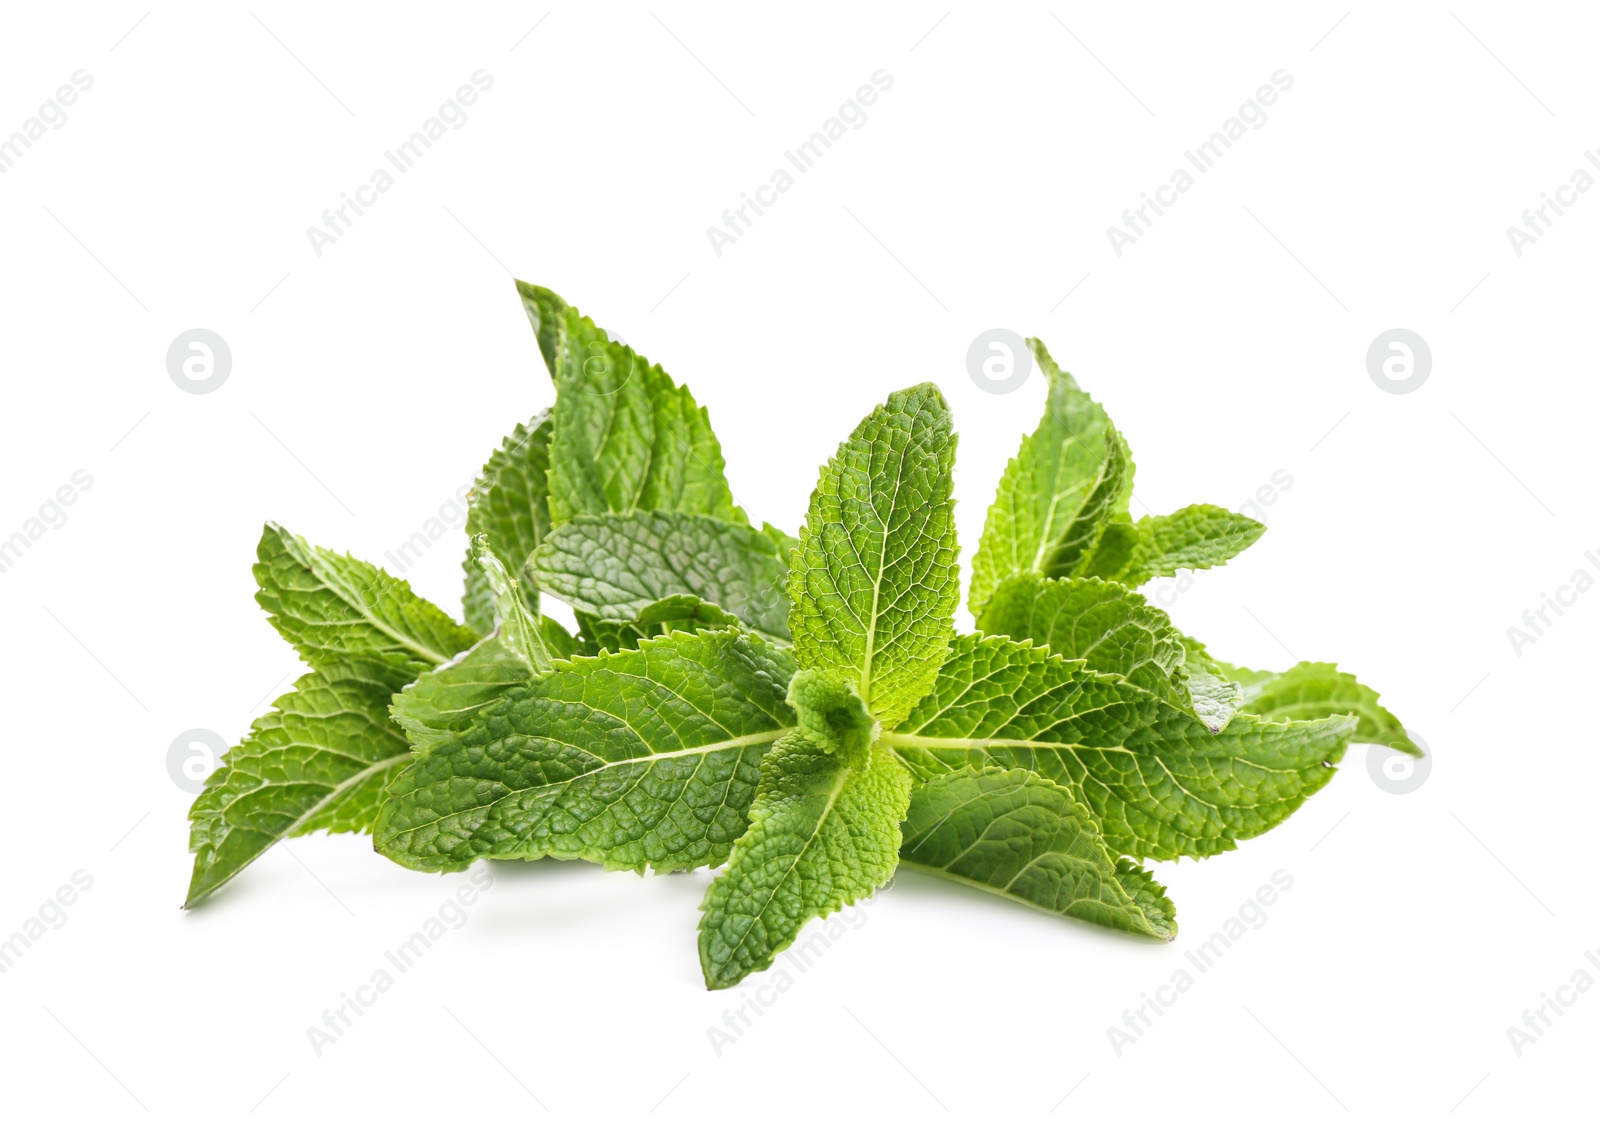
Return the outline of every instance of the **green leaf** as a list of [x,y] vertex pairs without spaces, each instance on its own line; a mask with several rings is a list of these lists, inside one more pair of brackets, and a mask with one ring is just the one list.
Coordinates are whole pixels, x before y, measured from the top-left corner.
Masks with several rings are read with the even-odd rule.
[[1095,578],[1049,579],[1031,574],[1008,578],[998,586],[978,622],[981,632],[1041,643],[1066,659],[1082,659],[1089,669],[1122,676],[1135,685],[1181,707],[1188,706],[1214,734],[1227,725],[1238,706],[1239,690],[1196,642],[1178,632],[1165,612],[1149,605],[1143,596],[1121,584]]
[[1184,634],[1181,638],[1185,649],[1185,661],[1176,678],[1184,685],[1196,716],[1214,732],[1220,731],[1243,706],[1243,690],[1230,673],[1229,669],[1211,656],[1202,643]]
[[694,632],[706,629],[716,630],[743,627],[742,621],[719,607],[692,595],[678,595],[650,603],[629,620],[606,620],[585,616],[581,619],[582,629],[580,640],[585,654],[593,655],[603,651],[618,651],[637,647],[643,639],[676,631]]
[[1023,574],[1001,581],[976,622],[982,632],[1045,645],[1066,659],[1082,659],[1089,669],[1120,675],[1146,690],[1171,698],[1174,694],[1174,680],[1186,658],[1183,640],[1165,612],[1149,605],[1142,596],[1118,584],[1098,579],[1048,579],[1036,574]]
[[390,697],[405,683],[408,673],[389,663],[371,660],[328,666],[301,677],[226,755],[191,808],[191,848],[196,858],[185,908],[195,906],[281,839],[323,829],[332,832],[368,831],[375,819],[385,785],[407,764],[412,754],[400,730],[388,720]]
[[734,848],[727,868],[710,886],[701,909],[699,949],[704,978],[709,990],[731,987],[750,973],[768,968],[777,954],[790,945],[808,920],[830,913],[868,894],[892,878],[901,841],[900,824],[909,802],[910,776],[892,754],[875,746],[856,755],[832,752],[796,733],[781,740],[761,762],[759,789],[750,810],[750,828]]
[[900,854],[901,865],[931,873],[1052,913],[1169,940],[1176,936],[1175,908],[1150,873],[1108,851],[1089,810],[1078,802],[1070,789],[1025,770],[989,767],[945,773],[913,787]]
[[1114,676],[1094,672],[1043,649],[1001,637],[958,637],[933,689],[899,729],[882,737],[922,779],[970,765],[1028,769],[1070,787],[1095,814],[1108,846],[1121,854],[1158,859],[1219,854],[1279,824],[1330,779],[1357,723],[1352,717],[1278,723],[1253,715],[1238,714],[1223,731],[1214,734],[1189,711]]
[[[486,534],[493,551],[506,562],[514,575],[522,576],[527,560],[549,532],[548,481],[549,447],[553,424],[549,411],[543,411],[525,425],[519,424],[485,464],[472,491],[465,525],[469,537]],[[465,562],[467,623],[482,635],[494,628],[491,597],[480,568],[475,565],[470,548]],[[538,610],[537,589],[526,590],[531,609]]]
[[948,649],[959,594],[956,539],[951,492],[955,441],[948,409],[937,388],[927,383],[896,393],[864,419],[820,473],[789,577],[790,628],[799,665],[849,676],[884,728],[894,728],[932,683]]
[[795,723],[783,694],[794,669],[786,652],[748,634],[726,631],[674,635],[642,641],[636,649],[558,663],[552,671],[506,689],[495,702],[476,711],[459,732],[432,745],[394,780],[374,833],[378,850],[404,867],[428,871],[462,870],[479,858],[583,858],[616,869],[680,870],[721,863],[744,829],[762,754]]
[[507,689],[552,669],[554,661],[571,658],[577,645],[558,622],[532,612],[523,593],[524,586],[515,580],[489,546],[487,536],[478,535],[472,543],[472,561],[482,574],[491,600],[491,622],[498,618],[498,627],[465,654],[422,675],[394,699],[390,712],[418,749],[427,749],[466,727],[480,710],[498,700]]
[[273,522],[265,525],[253,572],[260,588],[256,598],[280,633],[313,668],[362,659],[376,659],[417,674],[444,662],[474,643],[478,637],[431,603],[412,593],[409,584],[366,562],[308,544]]
[[980,614],[996,586],[1007,577],[1029,571],[1064,577],[1085,571],[1114,513],[1126,510],[1126,495],[1131,489],[1133,466],[1125,445],[1101,406],[1080,389],[1070,375],[1058,368],[1040,340],[1028,340],[1049,385],[1045,414],[1034,432],[1023,439],[1020,450],[1009,463],[1002,478],[974,558],[969,604],[975,615]]
[[558,391],[549,465],[550,516],[557,525],[578,514],[644,511],[682,511],[747,524],[748,518],[734,503],[725,476],[723,455],[705,412],[684,387],[546,289],[518,282],[518,289]]
[[545,633],[538,614],[531,609],[522,584],[510,574],[505,565],[492,549],[488,535],[477,535],[472,542],[474,560],[482,571],[489,586],[498,624],[498,636],[504,649],[522,663],[529,674],[539,674],[549,670],[555,657],[545,643]]
[[404,730],[411,745],[420,751],[427,750],[467,728],[482,710],[500,700],[510,688],[526,683],[531,675],[525,662],[508,650],[498,635],[487,636],[460,658],[420,676],[393,699],[390,710],[394,721]]
[[568,322],[567,315],[571,310],[564,300],[550,290],[517,280],[515,284],[525,312],[534,331],[540,351],[552,379],[556,380],[559,356],[563,351],[563,344]]
[[1266,531],[1264,525],[1250,518],[1210,504],[1195,504],[1166,515],[1145,516],[1133,524],[1137,538],[1137,545],[1132,556],[1113,577],[1128,586],[1138,586],[1155,578],[1173,576],[1181,569],[1203,569],[1221,565],[1254,543]]
[[1422,751],[1409,737],[1401,721],[1379,703],[1379,694],[1332,663],[1301,662],[1282,673],[1261,672],[1229,665],[1218,665],[1229,675],[1243,684],[1242,710],[1273,719],[1316,719],[1336,715],[1355,715],[1357,723],[1353,739],[1359,743],[1384,745],[1413,756],[1422,757]]
[[788,639],[789,599],[784,589],[788,572],[772,538],[757,529],[705,516],[659,512],[637,512],[629,514],[581,515],[559,525],[535,554],[530,569],[535,582],[582,613],[604,620],[628,621],[661,599],[688,594],[728,611],[752,628],[774,638]]

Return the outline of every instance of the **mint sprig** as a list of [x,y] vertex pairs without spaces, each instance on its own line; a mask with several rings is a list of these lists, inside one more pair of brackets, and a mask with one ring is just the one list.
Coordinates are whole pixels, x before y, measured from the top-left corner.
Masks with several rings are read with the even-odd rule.
[[[1136,591],[1153,578],[1224,563],[1262,536],[1260,523],[1208,503],[1134,520],[1129,511],[1135,467],[1125,437],[1037,340],[1029,343],[1048,384],[1045,414],[1005,470],[974,558],[969,598],[979,633],[954,632],[960,582],[953,510],[954,427],[947,403],[931,383],[898,391],[861,421],[822,468],[799,538],[751,521],[735,501],[708,414],[681,384],[546,288],[516,284],[556,401],[516,427],[480,470],[469,504],[465,626],[375,566],[314,546],[268,523],[255,572],[268,617],[311,668],[230,753],[191,809],[194,906],[281,839],[317,830],[371,832],[377,851],[410,870],[459,871],[479,859],[577,858],[634,871],[722,867],[703,900],[698,952],[707,987],[725,988],[770,965],[809,922],[874,892],[904,866],[1055,914],[1166,940],[1176,935],[1175,908],[1144,862],[1217,855],[1273,828],[1328,782],[1352,738],[1420,752],[1375,692],[1330,663],[1302,663],[1279,674],[1223,664]],[[580,626],[573,636],[540,611],[547,597],[569,604]]]

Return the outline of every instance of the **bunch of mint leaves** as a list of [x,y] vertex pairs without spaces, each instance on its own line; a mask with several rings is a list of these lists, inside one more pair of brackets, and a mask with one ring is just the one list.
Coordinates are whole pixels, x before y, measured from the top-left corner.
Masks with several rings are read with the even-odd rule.
[[[258,603],[310,668],[230,752],[191,808],[193,875],[186,906],[197,905],[281,839],[320,830],[371,833],[378,853],[414,871],[460,871],[479,859],[581,859],[636,872],[722,867],[703,901],[698,950],[706,986],[723,989],[770,965],[806,923],[871,894],[904,865],[1057,914],[1170,941],[1176,935],[1175,907],[1141,861],[1214,856],[1277,825],[1327,782],[1352,738],[1420,753],[1374,692],[1329,663],[1301,663],[1279,674],[1223,664],[1135,590],[1154,578],[1221,564],[1253,543],[1265,528],[1247,517],[1205,504],[1135,520],[1128,513],[1135,467],[1122,434],[1037,341],[1028,341],[1049,384],[1045,416],[1006,468],[973,562],[968,604],[980,631],[954,632],[960,585],[951,483],[956,441],[945,399],[927,382],[895,393],[864,419],[823,467],[798,538],[749,518],[734,501],[707,413],[680,384],[547,289],[516,283],[556,390],[556,406],[518,426],[484,465],[469,502],[464,624],[371,564],[321,548],[268,523],[257,551]],[[548,595],[572,607],[575,636],[539,610]]]

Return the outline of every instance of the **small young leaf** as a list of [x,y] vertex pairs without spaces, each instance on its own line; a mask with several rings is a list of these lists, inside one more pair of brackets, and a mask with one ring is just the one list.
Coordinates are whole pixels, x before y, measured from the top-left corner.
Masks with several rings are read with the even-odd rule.
[[969,607],[979,615],[998,583],[1011,575],[1029,572],[1064,575],[1083,572],[1114,512],[1125,509],[1125,494],[1131,487],[1133,467],[1125,446],[1101,406],[1080,389],[1070,375],[1058,368],[1040,340],[1029,340],[1036,360],[1047,377],[1048,397],[1043,419],[1006,467],[974,558]]
[[1174,678],[1185,661],[1183,639],[1164,612],[1147,604],[1143,597],[1119,584],[1094,578],[1063,580],[1025,574],[1006,579],[998,585],[976,622],[981,632],[1044,645],[1065,658],[1084,660],[1088,668],[1120,675],[1146,690],[1165,696],[1174,695]]
[[530,607],[521,582],[511,576],[505,565],[492,549],[487,535],[478,535],[472,541],[474,560],[482,571],[489,586],[498,624],[498,637],[504,649],[523,664],[528,674],[539,674],[549,670],[555,657],[546,644],[544,631],[538,615]]
[[1379,703],[1379,694],[1331,663],[1302,662],[1281,673],[1261,672],[1220,663],[1220,669],[1243,684],[1242,710],[1276,720],[1321,718],[1333,715],[1354,715],[1358,721],[1352,740],[1360,743],[1384,745],[1413,756],[1422,757],[1422,751],[1409,737],[1401,721]]
[[484,579],[482,584],[489,598],[489,619],[493,632],[455,660],[422,674],[393,700],[390,712],[417,750],[426,750],[468,727],[479,711],[498,700],[508,689],[552,668],[554,661],[572,657],[577,644],[558,622],[531,611],[520,582],[514,581],[488,545],[487,535],[474,538],[469,559]]
[[1238,705],[1239,690],[1200,646],[1173,627],[1166,613],[1148,604],[1142,595],[1117,583],[1094,578],[1050,579],[1030,573],[1006,579],[996,589],[978,622],[981,632],[1041,643],[1065,658],[1083,660],[1089,669],[1120,675],[1137,686],[1181,707],[1188,707],[1214,734],[1227,725]]
[[786,653],[750,635],[725,631],[674,635],[642,641],[636,649],[558,663],[551,672],[506,689],[495,702],[476,711],[457,733],[430,746],[394,780],[374,832],[377,850],[405,867],[429,871],[463,870],[478,858],[583,858],[616,869],[680,870],[721,863],[744,829],[763,753],[795,723],[783,695],[795,668]]
[[323,667],[300,678],[226,755],[191,808],[191,846],[195,859],[186,908],[196,905],[283,838],[325,829],[331,832],[370,831],[386,785],[412,757],[402,732],[389,721],[389,701],[410,674],[390,663],[372,660]]
[[878,747],[853,755],[823,749],[797,733],[778,742],[761,762],[759,788],[750,810],[750,828],[733,849],[727,869],[710,885],[701,910],[699,949],[704,978],[709,990],[731,987],[750,973],[768,968],[777,954],[790,945],[808,920],[823,916],[869,894],[892,878],[901,841],[900,825],[909,801],[910,777],[893,755]]
[[725,476],[723,456],[706,414],[684,387],[546,289],[518,282],[518,288],[558,392],[550,454],[550,516],[557,525],[578,514],[644,511],[679,511],[747,524],[748,518],[734,503]]
[[[507,563],[514,576],[521,577],[527,560],[549,532],[548,487],[549,444],[553,426],[549,411],[543,411],[526,424],[519,424],[485,464],[472,491],[466,522],[468,536],[487,535],[492,550]],[[481,569],[475,564],[470,548],[465,561],[467,624],[484,635],[494,627],[491,598]],[[526,591],[531,609],[538,610],[538,589],[529,587]]]
[[843,674],[858,684],[859,693],[885,728],[892,728],[929,689],[948,649],[959,592],[951,475],[955,448],[948,408],[935,386],[924,384],[896,393],[864,419],[822,471],[796,551],[789,579],[791,610],[788,620],[800,666]]
[[901,865],[938,875],[1060,915],[1169,940],[1176,936],[1175,908],[1149,873],[1127,859],[1119,859],[1107,849],[1090,812],[1075,799],[1071,790],[1026,770],[989,767],[977,770],[964,768],[913,786],[900,855]]
[[407,582],[394,578],[371,564],[309,544],[274,523],[267,523],[260,541],[254,573],[260,589],[255,597],[278,630],[313,668],[362,659],[376,659],[415,674],[441,664],[476,641],[477,637],[430,602],[414,595]]
[[1265,531],[1264,525],[1250,518],[1210,504],[1195,504],[1166,515],[1145,516],[1133,525],[1138,540],[1132,556],[1113,577],[1124,584],[1137,587],[1155,578],[1173,576],[1181,569],[1203,569],[1221,565],[1253,544]]
[[637,512],[629,514],[579,515],[559,525],[534,555],[529,571],[538,585],[582,612],[598,619],[624,621],[637,617],[649,604],[685,593],[718,606],[765,635],[787,640],[789,600],[785,590],[787,569],[772,538],[757,529],[705,516],[660,512]]
[[1253,715],[1238,714],[1220,733],[1213,733],[1187,710],[1116,677],[1094,672],[1043,649],[1000,637],[959,636],[934,688],[899,729],[883,737],[921,779],[969,765],[1028,769],[1072,788],[1095,814],[1109,848],[1139,858],[1202,857],[1222,853],[1280,823],[1331,778],[1357,724],[1353,716],[1277,724]]
[[608,620],[581,615],[580,650],[587,655],[595,655],[602,651],[617,651],[634,648],[644,639],[677,631],[688,632],[742,628],[743,622],[719,607],[692,595],[676,595],[649,604],[628,620]]

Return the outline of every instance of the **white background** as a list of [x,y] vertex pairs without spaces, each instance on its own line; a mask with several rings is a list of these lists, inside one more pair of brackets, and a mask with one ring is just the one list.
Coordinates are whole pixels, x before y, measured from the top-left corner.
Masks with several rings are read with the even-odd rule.
[[[1593,498],[1595,272],[1600,192],[1588,193],[1518,258],[1505,234],[1598,145],[1593,25],[1575,8],[1462,6],[1055,7],[634,5],[408,10],[268,2],[263,6],[12,5],[1,34],[0,135],[17,128],[79,68],[93,86],[0,179],[6,423],[0,447],[0,538],[16,530],[80,468],[94,483],[0,580],[6,736],[0,936],[23,924],[78,869],[94,884],[0,979],[0,1101],[17,1118],[284,1120],[404,1112],[408,1118],[812,1119],[820,1114],[1009,1117],[1506,1119],[1577,1104],[1600,1026],[1600,993],[1587,992],[1519,1058],[1506,1033],[1600,949],[1594,858],[1594,655],[1600,592],[1589,592],[1518,655],[1506,632],[1600,550]],[[1224,659],[1262,668],[1326,658],[1362,676],[1431,749],[1432,774],[1410,795],[1386,793],[1367,773],[1365,748],[1286,826],[1209,862],[1160,865],[1183,931],[1173,945],[1129,940],[906,874],[720,1055],[706,1032],[771,979],[706,993],[694,950],[705,873],[641,879],[578,865],[503,866],[467,918],[319,1058],[306,1033],[469,878],[410,874],[373,855],[366,837],[309,837],[275,849],[202,909],[184,914],[188,795],[168,777],[169,744],[192,727],[236,740],[298,668],[253,601],[250,565],[264,519],[380,563],[468,480],[506,431],[552,399],[510,275],[551,286],[691,386],[719,430],[736,498],[757,518],[796,528],[821,460],[890,389],[935,379],[956,413],[960,535],[970,553],[1000,470],[1042,408],[1042,380],[996,396],[968,378],[967,345],[997,325],[1042,338],[1121,425],[1138,460],[1136,515],[1205,500],[1235,506],[1284,471],[1263,542],[1172,600],[1174,618]],[[705,232],[880,68],[894,86],[742,239],[716,256]],[[469,115],[319,258],[305,234],[479,68],[494,80]],[[1280,68],[1294,85],[1194,188],[1118,258],[1105,233]],[[1107,1033],[1279,869],[1294,886],[1121,1057]],[[1413,394],[1384,393],[1365,369],[1369,342],[1400,326],[1432,345],[1433,373]],[[219,391],[187,394],[167,376],[168,343],[195,326],[226,338],[234,366]],[[458,611],[463,536],[455,531],[404,574],[420,592]]]

